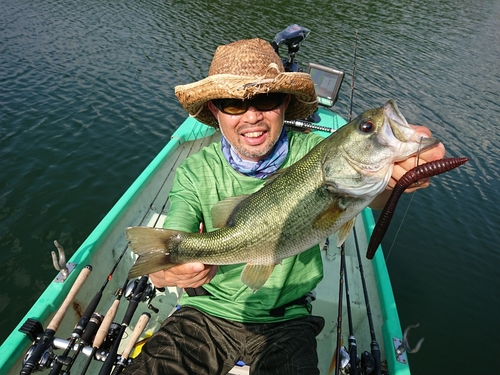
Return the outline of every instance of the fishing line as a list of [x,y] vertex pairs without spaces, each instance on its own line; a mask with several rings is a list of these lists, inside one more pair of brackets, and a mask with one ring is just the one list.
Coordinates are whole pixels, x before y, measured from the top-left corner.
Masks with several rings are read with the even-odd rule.
[[353,102],[354,90],[355,86],[354,85],[355,76],[356,62],[357,40],[358,42],[358,32],[356,29],[355,36],[354,54],[353,63],[353,67],[351,85],[350,107],[349,112],[349,123],[352,119]]
[[[410,200],[407,206],[399,225],[395,235],[385,259],[386,264],[387,263],[390,255],[395,244],[402,227],[407,215],[412,202],[416,192],[415,190],[411,195]],[[415,167],[419,165],[420,156],[423,137],[421,135],[418,149],[416,163]],[[418,186],[418,181],[416,182],[417,186]]]
[[415,195],[414,191],[411,195],[410,200],[407,206],[403,216],[401,220],[395,235],[392,243],[391,244],[390,248],[386,256],[385,261],[387,264],[390,255],[395,244],[401,229],[409,210],[410,206]]

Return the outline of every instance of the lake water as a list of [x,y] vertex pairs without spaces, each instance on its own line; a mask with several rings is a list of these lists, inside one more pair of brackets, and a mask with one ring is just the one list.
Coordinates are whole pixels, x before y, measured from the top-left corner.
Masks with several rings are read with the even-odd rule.
[[0,343],[4,340],[55,275],[50,256],[56,238],[71,255],[166,142],[186,115],[174,96],[173,86],[204,78],[216,46],[242,38],[261,37],[268,40],[293,22],[312,29],[297,58],[344,70],[347,74],[335,109],[342,115],[348,116],[355,31],[359,34],[355,77],[354,114],[382,104],[388,99],[394,98],[410,123],[427,125],[447,148],[447,156],[468,156],[471,161],[459,169],[433,179],[432,187],[404,197],[383,244],[403,327],[420,321],[420,328],[412,332],[411,341],[426,338],[420,353],[409,356],[414,374],[466,374],[495,372],[500,348],[500,295],[499,207],[500,81],[500,2],[491,0],[443,1],[277,1],[252,2],[242,6],[238,1],[204,0],[194,2],[129,0],[116,1],[3,0],[0,4]]

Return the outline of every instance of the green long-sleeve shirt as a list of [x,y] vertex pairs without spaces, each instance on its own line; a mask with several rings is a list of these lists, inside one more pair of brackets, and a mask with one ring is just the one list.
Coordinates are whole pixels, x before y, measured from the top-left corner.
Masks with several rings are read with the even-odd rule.
[[[297,305],[288,307],[283,317],[270,317],[270,310],[301,297],[316,287],[323,275],[320,247],[316,246],[300,254],[283,260],[281,264],[276,266],[271,276],[262,288],[255,293],[240,281],[240,275],[245,264],[219,266],[216,276],[204,288],[210,292],[212,296],[202,296],[190,297],[184,294],[181,300],[181,305],[192,306],[212,315],[240,322],[264,322],[286,320],[309,314],[305,307]],[[170,209],[163,227],[188,232],[198,232],[201,221],[208,232],[215,230],[212,225],[211,209],[214,204],[228,197],[253,193],[263,186],[265,180],[242,175],[233,169],[222,154],[220,142],[215,142],[188,158],[178,167],[170,196]],[[323,138],[312,133],[308,134],[288,131],[289,149],[287,158],[281,168],[285,168],[299,160]]]

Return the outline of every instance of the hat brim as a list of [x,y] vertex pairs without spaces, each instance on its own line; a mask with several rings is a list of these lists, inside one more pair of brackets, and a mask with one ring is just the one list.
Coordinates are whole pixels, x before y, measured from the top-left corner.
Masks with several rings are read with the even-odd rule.
[[221,74],[213,75],[191,84],[175,86],[175,93],[180,103],[188,113],[199,121],[211,126],[218,127],[217,121],[208,107],[208,101],[215,99],[229,98],[244,99],[250,99],[256,95],[260,94],[277,92],[291,94],[291,100],[285,113],[285,120],[292,120],[305,118],[317,109],[317,99],[313,82],[309,74],[297,72],[281,72],[273,78],[246,77],[228,74]]

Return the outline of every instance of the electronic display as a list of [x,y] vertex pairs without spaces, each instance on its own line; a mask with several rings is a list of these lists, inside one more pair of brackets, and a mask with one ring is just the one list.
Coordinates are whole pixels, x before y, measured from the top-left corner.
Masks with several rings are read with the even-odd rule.
[[333,105],[337,99],[338,93],[344,76],[344,72],[340,71],[314,63],[309,63],[308,67],[308,71],[315,85],[315,88],[319,104],[329,107],[333,106]]

